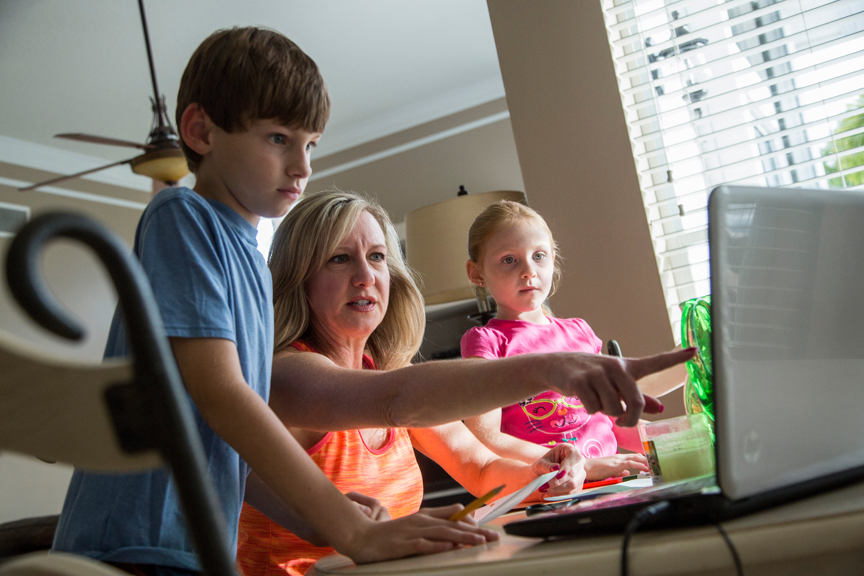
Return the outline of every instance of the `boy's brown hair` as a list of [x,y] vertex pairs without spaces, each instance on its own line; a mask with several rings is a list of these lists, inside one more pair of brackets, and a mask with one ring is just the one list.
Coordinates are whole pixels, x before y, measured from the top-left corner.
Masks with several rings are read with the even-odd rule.
[[[201,43],[190,59],[181,79],[176,111],[176,120],[179,128],[183,113],[190,104],[198,104],[217,126],[229,133],[246,129],[248,120],[263,119],[275,119],[288,127],[298,127],[311,132],[322,132],[329,117],[330,99],[326,86],[315,62],[294,43],[279,32],[257,27],[235,28],[216,31]],[[181,143],[190,171],[195,172],[200,165],[202,156],[188,147],[181,137]]]

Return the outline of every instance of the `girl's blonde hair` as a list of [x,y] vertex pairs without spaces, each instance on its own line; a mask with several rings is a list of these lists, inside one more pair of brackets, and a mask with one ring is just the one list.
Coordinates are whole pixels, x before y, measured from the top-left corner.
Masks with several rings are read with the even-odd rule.
[[287,215],[274,235],[268,260],[273,279],[275,351],[280,352],[300,338],[324,353],[324,343],[317,339],[312,321],[305,285],[326,263],[339,245],[353,230],[362,212],[368,212],[380,225],[385,237],[390,284],[388,308],[383,320],[367,340],[367,352],[383,371],[407,365],[420,347],[425,327],[425,316],[423,300],[412,273],[407,266],[401,251],[397,233],[386,212],[378,203],[352,192],[333,190],[304,195]]
[[[468,237],[468,250],[469,258],[475,263],[479,264],[482,257],[483,248],[487,240],[494,234],[503,228],[519,221],[529,220],[548,235],[551,246],[555,254],[553,269],[552,285],[548,296],[551,297],[557,289],[562,275],[561,258],[558,247],[546,222],[535,210],[518,202],[507,200],[501,200],[490,205],[479,214],[470,227]],[[478,298],[484,300],[490,296],[487,288],[474,285],[473,290]],[[544,303],[544,309],[547,313],[551,313]]]

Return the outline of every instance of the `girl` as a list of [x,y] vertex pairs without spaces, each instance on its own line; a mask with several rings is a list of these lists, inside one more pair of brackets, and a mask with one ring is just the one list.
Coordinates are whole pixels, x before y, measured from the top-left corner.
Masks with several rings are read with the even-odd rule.
[[[584,352],[600,354],[602,343],[585,321],[577,318],[559,319],[552,316],[544,303],[556,289],[561,273],[554,240],[547,224],[537,212],[518,202],[502,201],[490,206],[476,218],[469,231],[467,273],[480,298],[491,295],[497,305],[497,315],[486,326],[472,328],[461,339],[462,358],[496,358],[543,352]],[[487,447],[501,456],[532,463],[550,448],[562,443],[574,444],[586,459],[585,470],[587,481],[601,480],[611,476],[624,476],[648,471],[647,461],[642,454],[617,454],[618,446],[637,452],[643,451],[635,428],[619,428],[613,419],[602,413],[589,414],[578,397],[546,391],[518,403],[465,420],[465,424]],[[653,383],[652,393],[661,395],[678,386],[669,387]],[[683,372],[674,376],[683,383]]]

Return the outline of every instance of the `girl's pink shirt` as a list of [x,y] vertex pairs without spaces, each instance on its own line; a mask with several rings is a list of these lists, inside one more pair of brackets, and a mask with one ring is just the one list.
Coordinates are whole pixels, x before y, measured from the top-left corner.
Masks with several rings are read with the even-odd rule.
[[[604,414],[588,414],[578,397],[564,397],[556,392],[547,391],[512,406],[502,408],[501,431],[532,443],[551,447],[563,442],[574,443],[584,457],[593,458],[609,456],[617,452],[617,443],[613,428],[613,421]],[[526,321],[492,319],[486,326],[471,328],[461,339],[462,357],[480,357],[490,359],[533,353],[558,352],[582,352],[598,354],[602,349],[602,342],[583,319],[563,319],[549,317],[550,325],[538,325]]]

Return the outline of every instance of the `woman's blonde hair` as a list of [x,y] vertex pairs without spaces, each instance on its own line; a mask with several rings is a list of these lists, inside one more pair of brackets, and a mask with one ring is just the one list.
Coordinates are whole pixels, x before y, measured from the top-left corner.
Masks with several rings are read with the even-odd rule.
[[333,190],[307,194],[301,198],[285,218],[274,235],[269,256],[269,264],[273,279],[275,352],[282,351],[297,339],[303,339],[325,354],[324,343],[317,339],[308,302],[305,285],[326,263],[339,245],[353,230],[362,212],[368,212],[380,225],[385,237],[390,284],[388,308],[383,320],[367,340],[367,352],[382,370],[406,366],[420,347],[425,327],[424,303],[414,278],[403,257],[396,231],[386,212],[378,203],[353,192]]
[[[535,210],[521,203],[508,200],[501,200],[490,205],[477,216],[469,229],[468,240],[468,250],[469,258],[479,265],[486,241],[494,234],[504,227],[523,220],[529,220],[548,235],[551,246],[555,254],[553,269],[552,285],[548,296],[551,297],[557,289],[562,275],[561,258],[558,247],[546,222]],[[484,300],[490,296],[487,288],[474,285],[473,289],[477,297]],[[547,313],[551,313],[544,303],[544,309]]]

